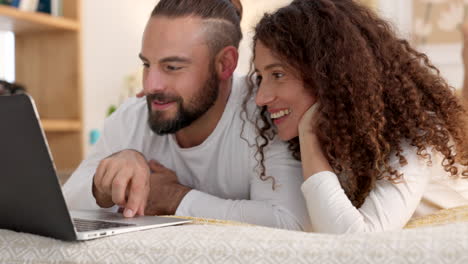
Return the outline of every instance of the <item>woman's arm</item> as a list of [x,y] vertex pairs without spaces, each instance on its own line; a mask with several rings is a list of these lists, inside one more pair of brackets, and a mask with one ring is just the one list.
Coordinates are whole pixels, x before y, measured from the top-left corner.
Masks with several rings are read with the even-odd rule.
[[431,175],[431,170],[426,161],[417,155],[414,147],[405,146],[403,154],[409,163],[405,166],[401,167],[396,156],[392,157],[390,164],[404,175],[400,183],[395,184],[386,180],[379,180],[360,208],[354,207],[342,189],[337,176],[333,172],[325,171],[314,174],[304,182],[301,188],[305,198],[312,226],[313,232],[340,233],[371,232],[401,229],[412,216],[420,202]]
[[323,152],[318,139],[315,132],[316,130],[316,112],[318,107],[318,103],[316,103],[308,109],[303,115],[299,124],[298,130],[299,134],[299,140],[301,152],[301,156],[304,180],[307,180],[310,176],[323,171],[327,171],[334,172],[330,165]]
[[320,143],[316,135],[316,104],[303,115],[299,127],[299,136],[303,174],[305,181],[301,187],[306,203],[312,226],[313,232],[343,233],[381,231],[399,229],[403,227],[411,217],[419,204],[427,185],[431,171],[425,160],[418,156],[416,148],[403,143],[403,154],[409,163],[405,166],[400,166],[398,157],[394,156],[390,158],[390,165],[404,175],[400,182],[395,184],[386,180],[379,180],[360,208],[354,207],[342,188],[337,176],[333,171],[321,148]]

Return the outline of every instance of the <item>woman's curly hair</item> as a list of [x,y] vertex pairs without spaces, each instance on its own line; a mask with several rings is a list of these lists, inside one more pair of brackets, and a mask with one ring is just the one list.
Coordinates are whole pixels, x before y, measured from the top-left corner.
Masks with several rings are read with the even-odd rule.
[[[466,169],[461,173],[455,164],[468,165],[468,146],[465,140],[465,111],[449,86],[425,55],[412,48],[406,40],[399,39],[388,24],[367,8],[351,0],[296,0],[272,14],[265,14],[255,29],[254,44],[260,41],[278,57],[299,73],[305,87],[319,102],[317,129],[318,136],[327,159],[338,176],[345,193],[356,207],[360,207],[378,179],[386,179],[396,182],[403,175],[389,164],[390,154],[395,153],[402,167],[407,163],[401,147],[402,139],[417,147],[417,154],[431,163],[431,157],[427,148],[431,147],[445,156],[441,165],[452,175],[468,176]],[[261,178],[265,180],[264,150],[275,133],[265,109],[261,108],[260,113],[255,122],[259,135],[256,140],[262,173]],[[255,74],[251,69],[249,80],[249,90],[244,102],[244,108],[255,93],[256,86],[253,80]],[[300,160],[300,149],[298,137],[289,141],[289,148],[296,159]]]

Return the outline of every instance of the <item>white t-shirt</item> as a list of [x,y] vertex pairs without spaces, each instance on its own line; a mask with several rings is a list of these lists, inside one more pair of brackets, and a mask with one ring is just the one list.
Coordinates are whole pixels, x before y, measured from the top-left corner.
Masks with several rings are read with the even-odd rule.
[[[245,79],[235,77],[231,93],[222,117],[211,135],[200,145],[190,148],[180,148],[173,135],[160,136],[151,131],[148,125],[148,113],[146,99],[131,98],[118,108],[116,112],[106,120],[102,136],[87,159],[86,158],[63,187],[68,206],[72,209],[98,209],[92,193],[92,179],[99,162],[110,155],[125,149],[133,149],[142,153],[147,160],[154,159],[175,172],[180,183],[193,189],[184,197],[177,210],[176,215],[232,220],[267,226],[298,230],[307,230],[310,226],[304,199],[299,189],[303,181],[300,163],[293,159],[284,142],[274,141],[265,151],[266,158],[265,163],[267,175],[272,176],[276,179],[276,188],[272,190],[272,180],[262,181],[259,176],[259,166],[255,158],[256,148],[254,141],[256,134],[253,124],[246,121],[243,135],[250,143],[241,138],[243,123],[241,116],[243,96],[246,90]],[[249,109],[256,109],[252,101]]]
[[443,157],[438,151],[431,151],[432,166],[427,165],[427,160],[417,155],[417,148],[404,142],[402,145],[403,153],[408,163],[406,166],[400,166],[397,157],[393,156],[390,161],[391,166],[403,174],[403,181],[396,184],[392,183],[387,180],[378,180],[374,188],[359,209],[353,206],[341,187],[336,174],[326,171],[315,174],[308,178],[301,187],[307,204],[309,214],[311,218],[313,232],[338,233],[369,232],[376,231],[397,230],[403,228],[410,218],[429,214],[441,209],[451,208],[468,204],[468,179],[463,179],[459,177],[450,177],[441,164]]

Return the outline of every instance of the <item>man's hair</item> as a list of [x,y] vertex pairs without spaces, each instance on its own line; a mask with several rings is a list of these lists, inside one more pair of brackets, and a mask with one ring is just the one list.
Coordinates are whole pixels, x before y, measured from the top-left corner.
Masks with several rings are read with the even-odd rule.
[[242,14],[242,6],[239,0],[161,0],[156,6],[152,12],[151,17],[162,16],[173,18],[193,16],[202,18],[206,28],[206,35],[207,43],[210,49],[212,56],[215,56],[219,51],[228,46],[233,46],[238,48],[242,37],[240,25]]

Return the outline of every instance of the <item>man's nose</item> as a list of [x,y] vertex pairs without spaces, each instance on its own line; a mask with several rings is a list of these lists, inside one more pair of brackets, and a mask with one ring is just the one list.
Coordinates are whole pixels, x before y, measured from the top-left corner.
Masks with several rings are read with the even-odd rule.
[[144,90],[146,94],[151,94],[165,90],[167,81],[162,73],[156,68],[154,68],[150,67],[144,79]]

